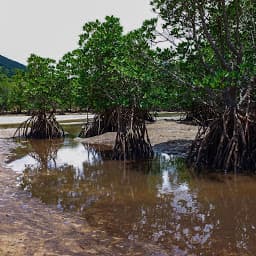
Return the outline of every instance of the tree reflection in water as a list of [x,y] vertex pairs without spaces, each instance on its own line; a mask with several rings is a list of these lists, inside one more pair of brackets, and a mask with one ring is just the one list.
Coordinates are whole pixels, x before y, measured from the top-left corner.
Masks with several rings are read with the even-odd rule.
[[[254,198],[256,191],[256,178],[212,175],[206,177],[197,177],[186,169],[183,161],[170,159],[167,155],[161,155],[150,161],[130,162],[112,161],[108,150],[66,140],[49,143],[30,142],[24,149],[37,162],[27,163],[28,158],[24,157],[24,170],[20,180],[21,187],[27,190],[34,196],[40,198],[43,202],[56,205],[59,209],[76,211],[83,216],[93,225],[100,226],[113,235],[126,237],[132,240],[153,241],[168,249],[171,255],[197,255],[216,254],[229,252],[240,253],[256,252],[255,237],[256,222],[255,218],[256,206]],[[15,167],[15,161],[11,163],[11,167]]]

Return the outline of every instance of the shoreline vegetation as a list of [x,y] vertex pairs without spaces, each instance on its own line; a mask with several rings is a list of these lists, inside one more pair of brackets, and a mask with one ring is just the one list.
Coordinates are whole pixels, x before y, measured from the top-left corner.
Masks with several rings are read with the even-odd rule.
[[[123,160],[125,171],[129,159],[137,165],[140,160],[154,160],[154,151],[176,157],[185,157],[187,167],[210,176],[221,170],[223,175],[251,174],[250,179],[256,172],[256,49],[256,1],[248,0],[211,1],[151,0],[150,4],[154,17],[144,21],[140,27],[126,32],[119,17],[113,15],[84,23],[75,48],[65,54],[58,60],[31,53],[27,60],[27,66],[15,71],[6,72],[6,68],[0,66],[0,113],[10,112],[21,113],[28,112],[31,116],[0,115],[0,224],[0,255],[161,255],[180,254],[185,247],[183,254],[198,254],[195,243],[200,244],[199,254],[205,253],[204,248],[213,254],[228,255],[255,254],[254,242],[256,225],[254,218],[248,218],[249,210],[254,214],[254,190],[245,203],[241,188],[236,187],[243,200],[239,202],[232,192],[229,198],[226,193],[230,186],[225,186],[218,204],[206,193],[202,206],[193,207],[193,196],[186,204],[185,195],[178,196],[172,209],[169,202],[160,202],[160,206],[167,205],[166,212],[173,211],[180,219],[184,212],[187,219],[180,226],[176,221],[171,229],[166,231],[166,223],[170,221],[170,216],[161,216],[160,220],[164,223],[161,232],[167,232],[173,240],[168,240],[168,246],[174,241],[173,252],[162,251],[161,244],[118,238],[85,224],[80,218],[48,207],[17,188],[17,174],[6,168],[5,161],[11,150],[17,146],[11,138],[17,135],[17,139],[49,139],[41,142],[46,146],[51,145],[50,140],[67,136],[64,127],[75,123],[79,129],[77,142],[112,146],[111,160]],[[178,116],[160,116],[153,122],[153,111],[175,110],[185,112],[185,122]],[[65,115],[60,118],[57,113],[74,110],[92,111],[95,115]],[[49,160],[47,151],[42,158],[46,177],[55,182],[49,175]],[[214,226],[211,219],[207,224],[205,219],[213,209],[219,217]],[[217,240],[226,234],[221,250],[215,246],[215,235],[220,231]],[[223,215],[224,200],[234,201],[235,208],[228,207]],[[189,240],[189,244],[174,244],[181,238]],[[165,177],[159,177],[168,182],[170,170],[168,169]],[[203,222],[202,229],[195,225],[197,219]],[[140,212],[144,212],[144,198],[140,203]],[[182,209],[187,203],[187,211],[192,213],[192,217]],[[236,217],[230,218],[230,212],[239,213]],[[191,225],[192,233],[188,233],[187,222]],[[218,193],[218,187],[214,187],[212,195]],[[52,158],[55,170],[57,165],[54,156]],[[174,230],[181,227],[182,231],[175,234]],[[175,191],[170,190],[171,197],[175,197]],[[241,209],[246,210],[244,215],[239,214]],[[189,185],[185,184],[185,191],[189,191]],[[43,188],[43,193],[47,192],[48,185]],[[109,203],[103,202],[113,207],[113,200]],[[154,211],[161,209],[155,204]],[[204,247],[209,238],[209,247]],[[107,214],[104,207],[104,219]],[[222,222],[226,224],[219,229]],[[112,185],[113,177],[108,184]],[[229,227],[235,227],[234,232]],[[205,189],[210,192],[208,185]]]

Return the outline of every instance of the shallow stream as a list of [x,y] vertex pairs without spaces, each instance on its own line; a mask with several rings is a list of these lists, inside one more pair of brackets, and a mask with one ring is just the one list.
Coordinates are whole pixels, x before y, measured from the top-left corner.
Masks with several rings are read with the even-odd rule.
[[19,184],[30,196],[39,198],[43,202],[50,205],[54,205],[62,211],[70,211],[80,215],[93,226],[103,229],[111,235],[148,243],[156,243],[172,255],[228,255],[235,252],[239,255],[256,255],[256,176],[225,175],[221,174],[195,175],[185,167],[183,160],[170,158],[167,154],[159,154],[152,161],[132,162],[122,162],[110,160],[110,153],[108,148],[83,144],[70,138],[64,140],[55,140],[51,142],[42,140],[22,141],[9,157],[8,166],[19,174]]

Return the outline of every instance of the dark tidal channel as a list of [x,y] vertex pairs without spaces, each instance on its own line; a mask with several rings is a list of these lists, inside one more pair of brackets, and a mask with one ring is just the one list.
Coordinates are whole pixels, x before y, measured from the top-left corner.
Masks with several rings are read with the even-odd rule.
[[113,161],[109,159],[109,149],[79,143],[70,138],[64,140],[46,141],[33,140],[21,142],[9,158],[8,165],[19,174],[19,185],[32,196],[38,198],[46,204],[53,205],[64,211],[71,211],[84,217],[91,225],[103,229],[111,235],[149,243],[156,243],[172,255],[256,255],[256,178],[252,176],[226,175],[212,174],[197,176],[187,169],[182,159],[173,159],[165,154],[160,154],[150,161],[128,162]]

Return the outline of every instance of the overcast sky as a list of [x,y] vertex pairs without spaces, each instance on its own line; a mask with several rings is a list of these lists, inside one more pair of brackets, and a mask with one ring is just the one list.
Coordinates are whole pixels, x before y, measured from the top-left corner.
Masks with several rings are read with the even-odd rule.
[[124,27],[125,31],[131,30],[140,26],[144,20],[154,16],[149,5],[150,0],[0,0],[0,54],[26,64],[26,61],[31,52],[44,57],[50,57],[58,60],[63,54],[77,47],[78,37],[82,30],[82,27],[85,22],[94,20],[97,18],[102,20],[107,15],[114,15],[121,18],[121,23]]

